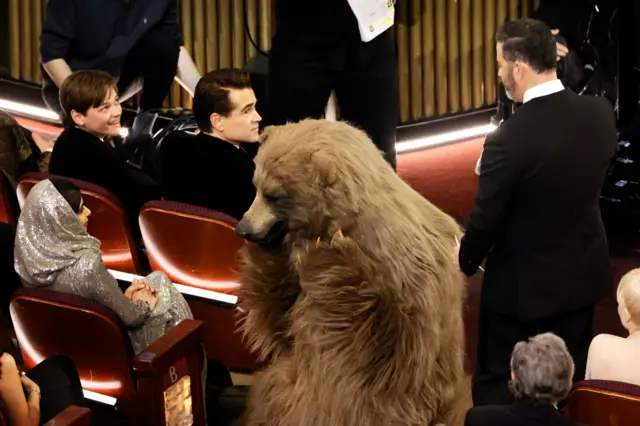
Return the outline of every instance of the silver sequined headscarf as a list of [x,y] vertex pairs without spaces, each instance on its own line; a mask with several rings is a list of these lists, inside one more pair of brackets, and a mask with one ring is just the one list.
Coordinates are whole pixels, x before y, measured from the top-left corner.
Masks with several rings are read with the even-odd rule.
[[29,193],[19,219],[16,233],[15,256],[15,267],[16,271],[24,281],[33,286],[48,286],[54,283],[58,272],[76,263],[81,256],[89,251],[100,253],[100,241],[89,235],[80,223],[76,214],[68,203],[49,180],[43,180],[34,186]]

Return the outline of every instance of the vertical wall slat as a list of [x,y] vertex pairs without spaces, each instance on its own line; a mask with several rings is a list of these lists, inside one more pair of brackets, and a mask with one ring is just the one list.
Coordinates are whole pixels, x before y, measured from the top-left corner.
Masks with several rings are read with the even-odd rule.
[[206,72],[214,70],[218,68],[219,49],[218,48],[218,21],[217,0],[206,0],[206,48],[205,50],[207,59],[206,60]]
[[447,64],[446,15],[446,4],[447,0],[436,0],[435,7],[435,35],[436,51],[435,68],[436,90],[436,114],[441,115],[446,113],[448,109],[447,100]]
[[460,94],[461,108],[466,111],[472,107],[472,103],[471,60],[472,51],[471,46],[471,0],[460,0],[459,4],[460,10]]
[[201,74],[205,71],[206,63],[205,42],[206,38],[205,31],[205,15],[202,13],[198,13],[195,11],[204,11],[205,7],[204,0],[193,0],[193,9],[194,13],[193,40],[193,60]]
[[447,18],[448,34],[447,39],[448,43],[447,46],[448,96],[448,112],[458,112],[460,105],[460,62],[459,33],[460,35],[458,1],[454,2],[448,2],[447,7]]
[[243,5],[242,1],[235,0],[233,3],[232,12],[232,66],[236,68],[240,68],[244,66],[245,62],[245,41],[246,35],[244,26]]
[[496,0],[485,0],[484,28],[485,32],[484,36],[485,54],[484,81],[485,104],[493,104],[496,100],[496,68],[495,43],[496,20],[495,11]]
[[408,5],[404,2],[400,2],[396,4],[396,35],[397,45],[398,67],[398,82],[399,94],[400,116],[401,121],[408,121],[410,117],[409,76],[409,65],[408,26],[409,22],[408,17]]
[[218,35],[219,49],[219,68],[225,68],[230,67],[232,63],[231,52],[231,25],[230,4],[229,0],[218,0],[218,27],[219,31]]
[[423,110],[426,117],[434,116],[435,112],[435,46],[433,18],[434,14],[434,0],[423,0],[422,9],[422,34],[423,38],[422,42],[423,58]]
[[42,7],[43,5],[42,0],[31,0],[33,4],[31,21],[32,23],[32,40],[31,47],[32,75],[33,81],[40,83],[42,82],[40,66],[39,36],[42,30]]
[[472,61],[473,77],[472,81],[473,93],[473,107],[480,108],[484,103],[484,85],[483,81],[484,67],[484,21],[483,16],[484,4],[484,0],[472,0],[473,31],[472,44]]
[[271,46],[272,28],[271,29],[272,16],[270,0],[259,0],[259,17],[260,35],[259,46],[263,52],[268,52]]
[[[254,43],[258,44],[258,4],[257,0],[246,0],[247,9],[246,11],[247,17],[247,21],[250,33]],[[246,36],[246,55],[245,57],[246,61],[250,61],[254,57],[256,56],[256,50],[249,38],[249,33]]]
[[[194,51],[193,40],[193,19],[194,17],[192,0],[181,0],[180,3],[182,12],[181,16],[181,20],[183,35],[185,49],[193,56]],[[191,109],[192,97],[185,91],[181,89],[181,104],[172,104],[172,106],[176,106],[181,105],[185,108]]]
[[410,87],[411,109],[411,116],[414,121],[423,116],[422,103],[422,98],[421,94],[423,90],[422,83],[422,43],[421,25],[421,5],[419,0],[413,0],[410,5],[409,23],[410,27]]
[[19,55],[21,64],[20,67],[20,77],[25,80],[32,81],[32,70],[31,47],[32,30],[31,25],[32,14],[31,13],[31,2],[28,0],[20,0],[20,53]]
[[509,13],[508,18],[509,20],[513,20],[518,19],[519,15],[519,3],[523,0],[509,0]]
[[20,78],[20,54],[19,56],[20,48],[20,8],[19,6],[20,0],[9,0],[9,33],[10,71],[11,75],[15,78]]
[[520,16],[521,18],[530,16],[530,1],[528,0],[521,0],[521,12]]

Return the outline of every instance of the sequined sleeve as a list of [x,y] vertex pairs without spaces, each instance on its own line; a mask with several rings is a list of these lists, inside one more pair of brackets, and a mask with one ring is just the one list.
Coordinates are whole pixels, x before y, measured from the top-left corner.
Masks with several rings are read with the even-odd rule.
[[150,314],[149,305],[142,301],[133,302],[123,294],[116,280],[107,270],[101,258],[96,255],[90,262],[87,269],[90,275],[86,281],[90,287],[91,297],[94,300],[112,309],[122,320],[128,327],[137,327],[141,325]]

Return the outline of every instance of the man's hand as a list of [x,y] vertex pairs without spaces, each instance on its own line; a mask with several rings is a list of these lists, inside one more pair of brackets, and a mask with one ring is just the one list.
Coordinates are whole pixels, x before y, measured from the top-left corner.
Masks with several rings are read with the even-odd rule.
[[[556,43],[557,55],[557,59],[558,61],[562,58],[566,56],[568,53],[568,48],[564,45],[560,43]],[[558,35],[559,33],[559,29],[555,29],[551,31],[553,35]]]

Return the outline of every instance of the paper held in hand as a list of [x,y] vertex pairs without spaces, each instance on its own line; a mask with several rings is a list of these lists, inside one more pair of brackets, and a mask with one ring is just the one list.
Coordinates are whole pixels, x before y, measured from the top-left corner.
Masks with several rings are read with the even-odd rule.
[[388,29],[394,24],[395,0],[348,0],[351,8],[358,21],[361,38],[363,42],[369,42]]

